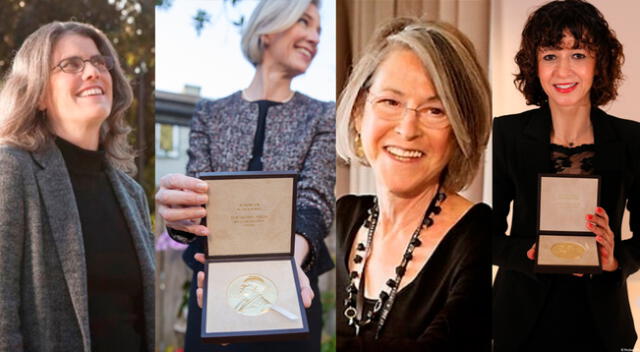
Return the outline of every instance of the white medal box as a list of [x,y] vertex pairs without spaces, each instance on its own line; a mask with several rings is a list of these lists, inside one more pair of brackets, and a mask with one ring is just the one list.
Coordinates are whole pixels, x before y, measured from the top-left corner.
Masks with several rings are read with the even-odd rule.
[[587,214],[593,214],[599,203],[600,181],[599,176],[566,175],[562,174],[541,174],[538,178],[538,207],[537,228],[538,234],[535,266],[534,271],[542,273],[601,273],[600,261],[595,235],[585,227]]
[[296,186],[297,176],[296,172],[229,172],[225,173],[201,173],[197,176],[209,184],[206,223],[210,233],[205,246],[206,253],[201,336],[203,341],[211,343],[230,343],[305,338],[309,332],[305,309],[302,302],[294,255]]

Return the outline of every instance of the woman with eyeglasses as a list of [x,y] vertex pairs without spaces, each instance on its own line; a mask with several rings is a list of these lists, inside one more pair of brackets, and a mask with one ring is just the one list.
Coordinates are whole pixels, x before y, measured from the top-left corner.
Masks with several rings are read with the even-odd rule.
[[145,192],[129,175],[136,171],[127,137],[130,130],[125,121],[125,113],[132,101],[132,93],[113,47],[103,32],[90,25],[76,22],[53,22],[39,28],[26,39],[17,53],[0,93],[0,274],[0,351],[154,351],[154,261],[153,242]]
[[448,24],[399,17],[379,29],[352,73],[339,101],[337,113],[338,151],[343,157],[371,167],[375,178],[376,194],[364,196],[347,195],[337,201],[338,268],[337,273],[337,346],[339,351],[488,351],[490,347],[490,208],[484,204],[474,204],[457,193],[473,179],[487,141],[491,122],[488,81],[476,58],[472,44],[462,33]]
[[[321,32],[318,0],[262,0],[256,7],[243,30],[241,45],[243,55],[255,68],[254,76],[248,87],[229,96],[215,100],[203,100],[197,104],[191,123],[187,170],[187,175],[173,174],[161,178],[157,195],[158,213],[165,221],[171,236],[176,240],[190,245],[183,255],[184,260],[193,271],[185,345],[185,351],[298,351],[319,352],[322,332],[322,309],[317,277],[333,268],[333,263],[324,239],[329,233],[334,211],[335,157],[335,103],[322,102],[291,89],[292,80],[305,73],[317,53]],[[308,316],[310,336],[305,340],[244,343],[222,346],[203,343],[201,337],[201,313],[204,273],[204,243],[209,229],[200,223],[206,212],[202,205],[207,203],[207,184],[193,177],[199,172],[295,170],[298,174],[295,228],[295,258],[300,285],[300,292]],[[225,317],[215,317],[224,321]]]

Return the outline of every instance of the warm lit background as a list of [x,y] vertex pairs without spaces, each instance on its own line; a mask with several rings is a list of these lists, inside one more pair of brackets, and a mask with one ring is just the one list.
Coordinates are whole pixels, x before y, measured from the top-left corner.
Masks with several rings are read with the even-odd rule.
[[[395,16],[416,16],[442,20],[454,24],[473,41],[481,63],[486,69],[492,88],[493,116],[515,113],[534,108],[526,105],[523,96],[514,88],[513,75],[516,71],[514,57],[519,45],[521,32],[528,15],[539,6],[549,1],[533,0],[379,0],[374,1],[352,0],[338,0],[337,16],[338,36],[337,41],[337,94],[341,92],[351,65],[355,61],[376,27],[382,22]],[[607,112],[616,116],[640,121],[640,105],[636,102],[640,88],[640,61],[634,58],[640,57],[640,21],[635,17],[640,11],[640,2],[629,0],[590,0],[602,12],[624,46],[626,62],[622,70],[626,79],[620,88],[618,100],[602,108]],[[372,175],[369,168],[337,162],[337,196],[349,193],[373,193],[375,189]],[[487,157],[473,184],[463,194],[473,201],[491,203],[491,148],[486,151]],[[628,279],[629,295],[637,332],[640,325],[640,274],[635,274]],[[624,219],[623,238],[630,237],[627,214]]]
[[[338,96],[346,82],[351,65],[357,61],[368,41],[379,25],[395,17],[407,16],[422,17],[431,20],[441,20],[453,24],[471,39],[478,53],[479,60],[482,66],[487,70],[489,42],[489,22],[490,4],[489,0],[416,0],[412,1],[392,0],[365,1],[360,0],[339,0],[337,11],[337,30],[339,34],[337,41],[337,74],[336,79]],[[347,165],[338,159],[337,168],[337,183],[336,192],[338,197],[347,193],[366,194],[375,192],[374,180],[370,168],[355,164]],[[481,169],[474,182],[464,193],[469,199],[477,202],[485,200],[483,187],[484,173]]]

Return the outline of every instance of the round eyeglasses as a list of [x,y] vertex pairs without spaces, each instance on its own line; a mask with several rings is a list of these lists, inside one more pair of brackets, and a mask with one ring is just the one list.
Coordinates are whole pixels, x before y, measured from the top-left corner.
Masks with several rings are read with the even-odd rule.
[[114,68],[114,60],[111,56],[95,55],[88,59],[84,59],[80,57],[76,56],[71,57],[63,59],[55,66],[51,69],[60,68],[64,72],[73,74],[83,72],[85,68],[86,62],[90,62],[95,68],[102,72],[106,72]]
[[408,104],[395,97],[382,95],[378,96],[369,93],[367,100],[371,105],[376,116],[382,119],[390,121],[399,121],[403,119],[407,111],[414,111],[420,123],[424,126],[430,128],[444,128],[450,125],[449,120],[443,108],[440,107],[440,103],[434,104],[430,103],[414,108],[408,107]]

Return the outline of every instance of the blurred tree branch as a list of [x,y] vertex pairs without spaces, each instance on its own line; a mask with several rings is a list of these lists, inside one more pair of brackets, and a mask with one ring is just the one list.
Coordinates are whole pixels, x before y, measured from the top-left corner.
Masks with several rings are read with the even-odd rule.
[[[153,95],[155,76],[154,28],[155,22],[154,5],[162,3],[169,7],[173,0],[104,0],[100,1],[82,0],[2,0],[0,5],[0,73],[3,77],[9,68],[15,54],[27,36],[43,25],[55,21],[76,21],[89,23],[102,30],[112,42],[120,58],[121,63],[132,85],[135,97],[134,104],[128,112],[127,119],[134,131],[129,138],[138,151],[138,180],[144,187],[149,197],[149,204],[153,209],[154,175],[155,164],[154,157],[154,102]],[[139,116],[143,116],[142,124],[138,120]],[[142,125],[145,132],[139,131]]]
[[[208,11],[204,9],[198,9],[195,14],[192,18],[194,28],[198,36],[199,36],[206,27],[208,25],[212,24],[212,14]],[[171,8],[174,0],[156,0],[156,7],[161,10],[167,10]],[[242,28],[245,18],[242,14],[236,19],[230,19],[231,23],[238,28]],[[242,0],[221,0],[225,3],[230,3],[232,7],[236,7]]]

